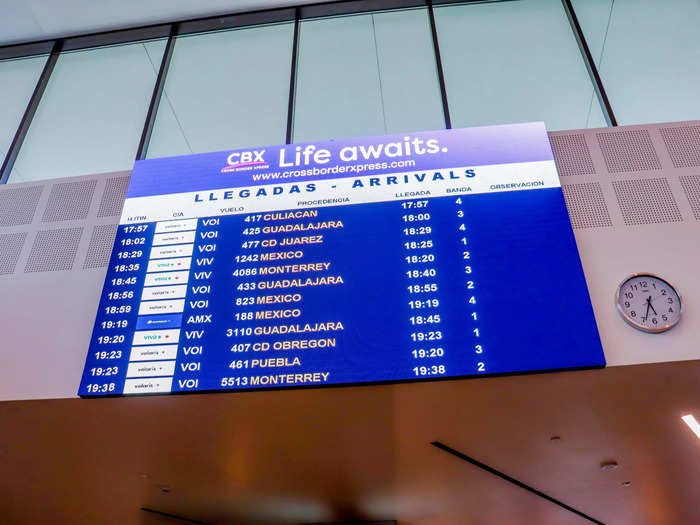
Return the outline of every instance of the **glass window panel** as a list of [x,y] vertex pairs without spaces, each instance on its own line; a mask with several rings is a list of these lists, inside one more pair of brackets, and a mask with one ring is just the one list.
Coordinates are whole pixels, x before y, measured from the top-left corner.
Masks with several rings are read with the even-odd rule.
[[9,183],[132,169],[158,69],[165,46],[165,40],[62,53],[57,62],[10,176]]
[[434,8],[452,123],[454,127],[533,121],[544,121],[548,129],[555,130],[604,126],[601,109],[582,57],[560,0],[518,0],[520,1],[454,5]]
[[250,146],[284,143],[286,131],[294,24],[284,23],[221,32],[184,36],[177,39],[147,154],[148,158],[232,149]]
[[47,55],[34,57],[0,61],[0,99],[2,103],[0,107],[0,163],[4,160],[36,85],[46,61]]
[[305,141],[444,128],[444,120],[432,41],[426,9],[406,10],[302,21],[300,25],[299,48],[294,118],[294,141]]
[[626,125],[700,119],[700,98],[697,93],[700,82],[700,3],[696,0],[677,0],[665,2],[657,0],[575,0],[573,4],[590,48],[595,59],[608,96],[619,124]]

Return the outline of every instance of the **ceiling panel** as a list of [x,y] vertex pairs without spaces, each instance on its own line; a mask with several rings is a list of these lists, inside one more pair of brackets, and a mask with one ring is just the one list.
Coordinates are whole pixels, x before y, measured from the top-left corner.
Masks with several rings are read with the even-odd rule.
[[[251,523],[314,523],[347,520],[398,520],[399,525],[584,525],[591,522],[429,444],[440,441],[609,525],[671,525],[700,523],[700,442],[680,420],[681,414],[700,412],[700,361],[616,367],[601,370],[393,385],[131,398],[0,402],[0,512],[3,524],[62,525],[81,523],[150,525],[142,506],[216,525]],[[600,463],[612,459],[620,465],[615,471],[601,471]]]
[[59,2],[48,0],[1,0],[0,5],[3,15],[0,19],[0,45],[91,33],[187,19],[303,4],[312,2],[295,0],[200,0],[196,2],[189,0],[124,0],[120,1],[106,0],[63,0]]
[[0,45],[6,43],[35,40],[44,38],[44,30],[35,16],[32,7],[31,2],[22,0],[1,0],[0,5],[2,12],[2,17],[0,17]]

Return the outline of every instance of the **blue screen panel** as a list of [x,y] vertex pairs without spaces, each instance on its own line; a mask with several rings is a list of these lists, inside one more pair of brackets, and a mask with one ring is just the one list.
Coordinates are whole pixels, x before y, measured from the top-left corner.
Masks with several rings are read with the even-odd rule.
[[429,379],[604,366],[605,361],[573,233],[543,124],[524,124],[263,148],[143,161],[136,164],[108,270],[79,394],[88,396],[271,388]]

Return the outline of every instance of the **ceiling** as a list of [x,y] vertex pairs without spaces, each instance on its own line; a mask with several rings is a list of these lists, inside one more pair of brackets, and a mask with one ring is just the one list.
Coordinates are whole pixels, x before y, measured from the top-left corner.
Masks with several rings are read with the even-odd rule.
[[63,0],[0,0],[0,45],[47,39],[182,20],[187,19],[303,4],[312,2],[308,0],[199,0],[195,2],[188,0]]
[[[430,445],[436,439],[608,525],[651,525],[700,523],[700,442],[679,419],[688,411],[700,416],[700,360],[672,363],[617,367],[599,370],[391,385],[256,392],[84,400],[76,399],[0,403],[0,512],[3,524],[95,524],[147,525],[180,523],[138,510],[145,507],[211,524],[276,523],[311,523],[347,520],[397,520],[400,525],[587,525],[589,521]],[[600,463],[617,460],[617,470],[602,471]]]

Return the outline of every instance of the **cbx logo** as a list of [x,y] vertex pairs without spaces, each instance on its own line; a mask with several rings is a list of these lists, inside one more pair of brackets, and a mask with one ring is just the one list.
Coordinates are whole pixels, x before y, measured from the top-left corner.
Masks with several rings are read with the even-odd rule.
[[234,152],[229,155],[227,159],[227,165],[221,169],[221,173],[243,170],[257,169],[263,167],[268,167],[269,163],[263,157],[265,150],[254,150],[250,151]]

